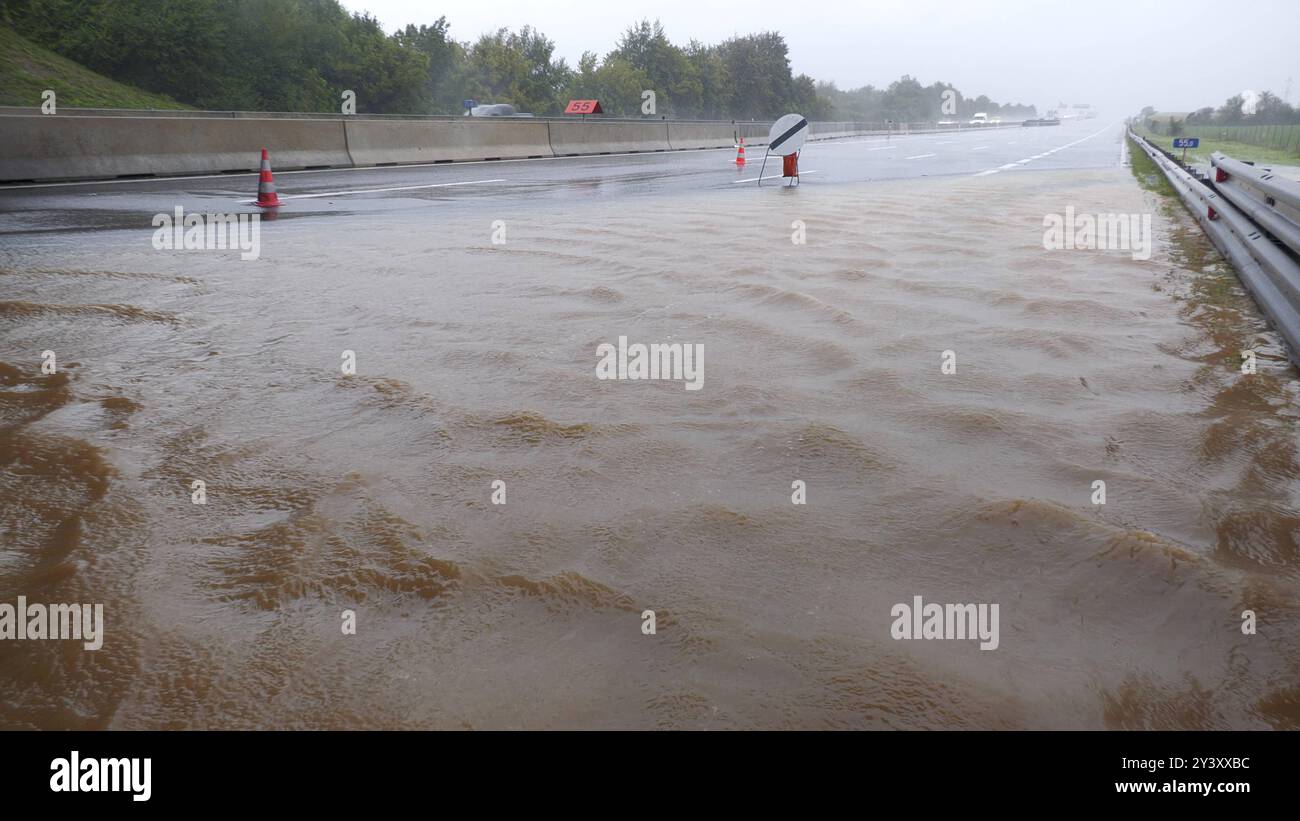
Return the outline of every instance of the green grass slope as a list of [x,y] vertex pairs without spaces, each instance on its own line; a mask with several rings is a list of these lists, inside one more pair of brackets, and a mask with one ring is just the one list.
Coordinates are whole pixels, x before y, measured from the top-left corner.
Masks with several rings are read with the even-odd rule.
[[150,93],[116,82],[41,47],[22,37],[11,29],[0,27],[0,105],[36,107],[42,104],[42,92],[47,89],[55,90],[58,107],[157,109],[184,109],[191,108],[165,96]]

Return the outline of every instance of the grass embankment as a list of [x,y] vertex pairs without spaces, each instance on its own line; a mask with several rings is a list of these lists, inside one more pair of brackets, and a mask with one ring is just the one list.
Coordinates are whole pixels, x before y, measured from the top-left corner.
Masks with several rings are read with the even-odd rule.
[[1135,141],[1129,138],[1129,146],[1130,166],[1133,174],[1142,188],[1169,197],[1177,197],[1177,193],[1163,172]]
[[191,108],[168,97],[147,92],[112,80],[37,45],[8,28],[0,27],[0,105],[9,106],[38,107],[42,104],[42,92],[47,89],[54,90],[58,107],[156,109],[187,109]]
[[[1198,126],[1184,126],[1181,136],[1198,138],[1200,142],[1199,148],[1187,150],[1187,160],[1189,164],[1209,163],[1212,154],[1217,151],[1238,160],[1285,165],[1300,166],[1300,151],[1289,150],[1248,143],[1218,136],[1223,133],[1232,136],[1235,127]],[[1166,133],[1155,133],[1148,129],[1144,123],[1137,123],[1134,128],[1135,132],[1150,139],[1158,145],[1170,151],[1176,151],[1172,147],[1174,137]],[[1300,125],[1290,126],[1277,126],[1278,129],[1294,129],[1300,132]],[[1181,148],[1176,153],[1181,154]]]

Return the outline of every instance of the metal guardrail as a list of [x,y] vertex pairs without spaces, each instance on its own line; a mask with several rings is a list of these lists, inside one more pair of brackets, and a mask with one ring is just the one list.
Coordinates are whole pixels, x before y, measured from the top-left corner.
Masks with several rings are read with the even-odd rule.
[[1234,265],[1242,282],[1287,343],[1289,358],[1300,368],[1300,263],[1274,241],[1228,198],[1181,167],[1172,157],[1149,141],[1129,130],[1128,134],[1161,169],[1211,241]]
[[1280,177],[1267,168],[1262,168],[1228,157],[1220,152],[1213,152],[1210,165],[1215,169],[1214,177],[1215,189],[1249,215],[1253,220],[1296,253],[1300,253],[1300,183]]

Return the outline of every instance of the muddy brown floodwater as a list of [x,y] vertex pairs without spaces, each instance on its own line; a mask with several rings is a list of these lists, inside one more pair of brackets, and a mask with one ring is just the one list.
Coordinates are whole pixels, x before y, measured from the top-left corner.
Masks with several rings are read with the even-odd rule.
[[[494,246],[486,210],[398,213],[380,223],[337,215],[264,223],[261,254],[153,252],[149,227],[0,251],[0,602],[103,602],[108,625],[102,650],[59,641],[0,641],[0,726],[52,728],[1295,728],[1300,725],[1300,467],[1297,462],[1297,377],[1252,304],[1185,214],[1116,168],[802,188],[720,205],[718,191],[508,211],[508,242]],[[704,387],[596,379],[597,347],[618,340],[704,344]],[[920,595],[930,602],[999,604],[1000,645],[891,639],[891,607]],[[1044,251],[1043,215],[1154,212],[1155,249],[1145,262],[1124,251]],[[1244,348],[1258,351],[1258,373],[1240,374]],[[57,353],[58,374],[40,373],[42,351]],[[356,352],[356,375],[340,374],[342,351]],[[644,609],[656,610],[657,634],[641,634]],[[206,482],[206,505],[191,504],[192,480]],[[793,481],[806,482],[807,505],[791,504]],[[1257,613],[1258,633],[1242,634],[1242,611]],[[793,221],[804,221],[807,244],[791,244]],[[956,353],[957,373],[941,372],[942,351]],[[491,503],[493,481],[506,484],[506,505]],[[339,628],[347,609],[356,612],[356,636]],[[1092,504],[1094,481],[1106,482],[1106,505]]]

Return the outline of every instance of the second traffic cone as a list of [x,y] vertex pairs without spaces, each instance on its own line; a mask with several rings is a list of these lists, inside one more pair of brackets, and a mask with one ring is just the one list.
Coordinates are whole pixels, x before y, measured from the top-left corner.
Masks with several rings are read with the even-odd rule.
[[277,195],[276,189],[269,160],[267,149],[263,148],[262,151],[258,189],[257,205],[263,207],[277,207],[282,204]]
[[739,140],[737,158],[736,156],[735,164],[739,166],[745,165],[745,151],[743,137],[740,137]]

